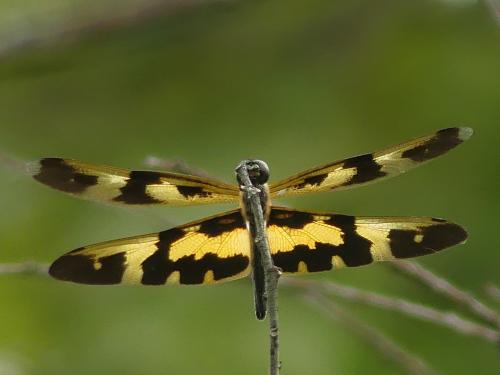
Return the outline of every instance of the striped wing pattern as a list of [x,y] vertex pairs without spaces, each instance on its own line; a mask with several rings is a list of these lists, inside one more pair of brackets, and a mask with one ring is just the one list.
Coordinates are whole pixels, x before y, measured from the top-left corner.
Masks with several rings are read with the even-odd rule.
[[447,152],[472,136],[472,129],[465,127],[455,127],[441,130],[431,135],[422,137],[381,151],[374,153],[362,155],[331,163],[305,171],[275,184],[271,185],[270,189],[272,197],[324,191],[338,190],[365,184],[401,174]]
[[468,235],[461,226],[440,219],[421,217],[356,217],[347,215],[306,212],[283,208],[272,207],[268,227],[268,237],[274,263],[286,273],[305,273],[325,271],[337,268],[362,266],[377,261],[386,261],[416,257],[437,252],[444,249],[464,242]]
[[156,204],[179,205],[214,203],[237,201],[239,196],[239,191],[237,187],[216,180],[174,173],[149,171],[132,171],[106,166],[93,165],[70,159],[52,158],[44,158],[29,165],[29,169],[36,180],[55,189],[84,198],[106,202],[133,205],[147,205]]
[[[54,262],[49,272],[53,277],[63,280],[91,284],[117,284],[122,283],[152,285],[175,284],[213,284],[245,277],[250,273],[251,252],[249,238],[244,221],[238,209],[226,213],[154,234],[133,237],[80,248],[65,255]],[[268,224],[268,239],[274,263],[286,273],[296,274],[325,271],[337,268],[362,266],[373,262],[409,258],[433,253],[465,241],[468,234],[459,226],[441,219],[416,217],[378,217],[358,218],[346,215],[305,212],[284,208],[272,207]]]
[[[152,285],[175,284],[213,284],[245,277],[251,272],[252,251],[245,221],[239,209],[153,234],[142,235],[83,247],[66,254],[55,261],[50,268],[50,274],[57,279],[88,284],[135,284]],[[286,273],[295,274],[324,271],[336,268],[362,266],[373,262],[409,258],[433,253],[465,241],[468,235],[460,226],[441,219],[421,217],[363,217],[298,211],[286,208],[272,207],[268,220],[268,237],[274,263]],[[76,196],[100,201],[131,205],[146,205],[159,204],[176,205],[235,202],[239,199],[239,188],[213,179],[166,172],[132,171],[111,167],[93,165],[70,159],[44,158],[29,165],[29,170],[37,181],[56,189]],[[471,128],[448,128],[385,150],[332,163],[303,172],[271,186],[270,191],[272,197],[347,188],[395,176],[447,152],[472,136]]]
[[106,242],[77,249],[57,259],[49,269],[50,274],[57,279],[88,284],[135,284],[152,285],[175,284],[212,284],[244,277],[250,273],[250,250],[249,237],[239,209],[158,233],[138,236]]

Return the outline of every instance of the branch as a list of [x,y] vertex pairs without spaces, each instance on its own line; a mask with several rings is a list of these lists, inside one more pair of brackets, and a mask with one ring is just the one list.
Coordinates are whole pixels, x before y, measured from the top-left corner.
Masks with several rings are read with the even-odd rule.
[[443,312],[429,307],[402,299],[389,297],[375,293],[365,291],[352,287],[345,286],[331,282],[299,280],[288,278],[284,278],[281,283],[287,286],[296,287],[309,290],[316,289],[328,294],[348,300],[390,311],[395,311],[411,317],[427,321],[444,326],[462,334],[477,336],[489,342],[496,344],[500,344],[500,332],[496,330],[460,317],[454,313]]
[[489,283],[491,284],[488,284],[484,287],[486,292],[490,297],[499,302],[500,302],[500,287],[499,289],[496,285]]
[[14,157],[0,150],[0,168],[5,169],[16,174],[28,175],[27,163],[20,159]]
[[447,297],[456,303],[465,307],[477,316],[498,328],[500,328],[500,318],[496,312],[476,299],[474,296],[464,291],[459,289],[446,280],[426,269],[422,266],[414,262],[397,261],[389,263],[391,267],[399,272],[412,277],[437,292]]
[[[499,331],[461,317],[454,313],[442,312],[433,308],[402,299],[389,297],[372,292],[365,291],[360,289],[331,282],[293,278],[285,278],[281,280],[281,284],[288,287],[305,290],[314,289],[346,300],[371,306],[390,311],[395,311],[408,316],[426,321],[446,327],[462,334],[477,336],[489,342],[496,344],[500,343],[500,333]],[[34,274],[48,276],[48,264],[44,263],[38,263],[34,261],[27,261],[19,263],[0,263],[0,275],[21,274]],[[500,289],[490,284],[485,287],[488,293],[494,298],[500,299]]]
[[49,265],[44,263],[40,263],[33,261],[28,261],[20,263],[0,263],[0,275],[20,274],[34,274],[46,276],[48,275],[48,271]]
[[[57,7],[49,9],[53,13],[59,11],[64,15],[65,19],[61,22],[49,22],[53,19],[57,20],[58,17],[53,17],[45,22],[43,14],[34,13],[30,16],[24,17],[35,22],[23,22],[17,30],[14,26],[8,38],[4,38],[0,47],[0,59],[18,51],[18,50],[40,48],[59,44],[63,42],[75,42],[93,34],[108,32],[134,24],[148,21],[189,7],[193,8],[215,3],[223,3],[233,0],[144,0],[133,5],[125,4],[120,8],[108,6],[103,6],[93,9],[92,17],[81,16],[87,13],[84,7],[76,7],[73,13],[69,13]],[[48,14],[48,10],[44,13]]]
[[496,22],[500,25],[500,1],[498,0],[486,0],[483,2],[485,2],[491,14]]
[[278,291],[278,282],[280,275],[280,270],[273,264],[268,242],[266,226],[263,210],[261,204],[261,191],[254,186],[250,179],[247,167],[247,161],[243,161],[236,169],[237,176],[240,183],[240,188],[244,195],[245,201],[249,203],[247,213],[250,226],[251,237],[253,241],[253,247],[254,251],[259,253],[264,273],[265,283],[265,299],[269,316],[270,340],[270,375],[278,375],[281,365],[279,359],[279,340],[278,317],[278,307],[277,303]]
[[383,355],[390,360],[398,364],[409,373],[416,375],[436,375],[436,372],[427,365],[424,361],[400,347],[393,341],[387,337],[378,330],[356,318],[350,313],[341,308],[317,290],[311,289],[310,293],[304,294],[304,299],[318,309],[327,314],[329,318],[339,321],[348,327],[373,346]]

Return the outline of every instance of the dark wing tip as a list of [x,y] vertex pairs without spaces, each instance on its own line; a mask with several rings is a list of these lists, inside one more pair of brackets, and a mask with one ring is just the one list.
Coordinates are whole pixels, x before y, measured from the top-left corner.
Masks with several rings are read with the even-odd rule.
[[452,127],[448,128],[442,129],[437,132],[441,137],[446,138],[454,138],[458,139],[461,143],[471,138],[474,133],[473,129],[469,127]]
[[423,233],[423,245],[428,248],[434,251],[439,251],[449,247],[464,243],[466,242],[468,235],[464,228],[457,224],[446,222],[445,223],[431,226],[425,229]]
[[434,253],[455,245],[457,245],[465,242],[467,238],[467,232],[460,226],[456,224],[444,221],[440,219],[435,219],[435,224],[421,228],[417,231],[413,230],[399,229],[394,229],[390,231],[389,237],[391,250],[394,257],[400,259],[415,257]]
[[83,254],[77,255],[73,255],[70,253],[59,257],[49,268],[49,273],[53,278],[64,281],[69,281],[77,283],[102,285],[109,284],[117,284],[121,282],[124,270],[125,260],[123,253],[119,253],[99,259],[99,262],[96,263],[93,258]]
[[51,264],[49,268],[49,273],[53,278],[64,281],[73,281],[78,282],[76,279],[82,278],[77,276],[90,265],[85,265],[85,262],[79,257],[68,255],[63,255]]
[[438,131],[431,137],[415,147],[407,149],[402,153],[402,157],[411,159],[416,162],[424,162],[444,154],[453,149],[471,137],[473,133],[472,129],[468,127],[452,127],[450,128],[442,129]]
[[89,187],[97,184],[97,176],[88,175],[77,171],[77,170],[64,159],[60,158],[44,158],[28,164],[28,172],[33,175],[33,178],[43,184],[64,192],[71,193],[81,193]]

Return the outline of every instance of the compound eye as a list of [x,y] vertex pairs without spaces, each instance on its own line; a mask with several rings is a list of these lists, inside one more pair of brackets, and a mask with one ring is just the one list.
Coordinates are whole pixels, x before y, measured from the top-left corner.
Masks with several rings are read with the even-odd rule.
[[[236,169],[237,172],[242,166],[246,167],[247,172],[252,184],[257,185],[262,185],[268,182],[269,176],[269,168],[266,163],[260,160],[245,160],[240,163]],[[240,185],[242,184],[239,177],[239,174],[237,173],[237,178]]]
[[247,166],[248,171],[250,179],[251,179],[252,183],[261,184],[266,184],[269,178],[269,168],[265,162],[260,160],[250,160]]

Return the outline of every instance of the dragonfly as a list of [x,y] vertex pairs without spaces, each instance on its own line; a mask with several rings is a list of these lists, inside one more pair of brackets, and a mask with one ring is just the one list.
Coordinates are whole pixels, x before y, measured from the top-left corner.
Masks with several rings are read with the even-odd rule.
[[[29,169],[34,179],[47,186],[77,197],[129,206],[161,205],[174,206],[234,202],[240,205],[236,209],[159,232],[108,241],[81,247],[63,255],[53,262],[49,270],[51,276],[60,280],[84,284],[199,285],[216,284],[242,278],[257,273],[257,269],[241,187],[210,178],[170,172],[129,170],[107,166],[95,165],[71,159],[57,158],[43,158],[29,164]],[[304,211],[272,205],[271,199],[318,192],[335,191],[364,185],[398,175],[448,152],[472,136],[472,128],[452,127],[376,152],[357,156],[315,167],[273,184],[268,184],[269,170],[266,164],[259,160],[250,161],[257,167],[250,175],[251,180],[264,190],[266,198],[263,207],[269,246],[273,262],[285,274],[294,275],[312,273],[347,267],[358,267],[381,261],[390,261],[432,254],[466,241],[468,233],[459,225],[443,219],[430,217],[359,217],[335,213]],[[257,319],[264,319],[265,308],[256,305]]]

